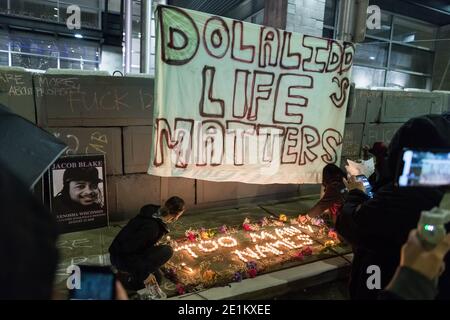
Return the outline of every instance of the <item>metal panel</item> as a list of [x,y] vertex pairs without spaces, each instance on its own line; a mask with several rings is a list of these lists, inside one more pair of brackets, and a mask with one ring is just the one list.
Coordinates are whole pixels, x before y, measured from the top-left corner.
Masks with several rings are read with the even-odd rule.
[[121,128],[47,128],[48,131],[53,133],[58,138],[67,144],[69,147],[66,152],[66,154],[105,154],[106,168],[106,172],[108,175],[113,174],[122,174],[122,149]]

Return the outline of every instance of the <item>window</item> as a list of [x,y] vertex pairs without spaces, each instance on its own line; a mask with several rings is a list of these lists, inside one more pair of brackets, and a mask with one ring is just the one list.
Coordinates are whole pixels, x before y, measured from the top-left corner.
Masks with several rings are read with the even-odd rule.
[[332,28],[334,28],[336,20],[337,2],[336,0],[326,0],[325,5],[324,19],[323,24]]
[[380,29],[366,29],[366,36],[369,36],[381,38],[389,40],[391,36],[392,22],[392,15],[388,14],[389,13],[382,12],[381,15],[381,25]]
[[328,38],[333,39],[334,37],[334,30],[336,22],[337,5],[337,1],[335,0],[326,0],[325,5],[324,19],[323,26],[323,31],[322,35],[324,38]]
[[9,66],[9,61],[8,54],[9,53],[5,52],[0,51],[0,66]]
[[356,49],[354,61],[355,64],[362,65],[377,67],[386,67],[387,63],[389,47],[389,43],[388,42],[376,40],[368,38],[361,44],[356,44]]
[[429,87],[430,83],[430,79],[426,77],[405,73],[393,71],[388,71],[386,83],[386,86],[392,87],[409,88],[425,88]]
[[[0,32],[0,65],[18,66],[34,70],[44,70],[51,68],[97,70],[99,63],[99,44],[95,42],[84,40],[77,40],[62,37],[56,38],[52,36],[43,34],[12,31],[9,34],[5,32]],[[9,53],[11,56],[11,61],[9,61]]]
[[243,21],[262,25],[264,21],[264,9],[262,9],[258,11],[249,16],[243,20]]
[[[405,88],[411,88],[430,89],[433,66],[435,41],[437,33],[437,27],[428,23],[382,11],[381,16],[381,28],[373,30],[367,29],[365,42],[356,45],[356,51],[354,60],[353,79],[357,87],[383,86]],[[326,0],[324,19],[323,37],[334,38],[334,33],[338,0]]]
[[382,69],[371,68],[369,67],[364,67],[355,65],[352,69],[352,77],[353,81],[361,87],[369,87],[373,86],[382,87],[384,84],[386,71]]
[[436,37],[437,29],[436,27],[427,24],[396,17],[394,21],[394,29],[393,40],[413,45],[420,47],[429,49],[434,50],[434,41]]
[[83,28],[91,28],[100,29],[101,25],[100,17],[102,8],[100,0],[49,0],[9,0],[10,8],[8,12],[7,7],[8,1],[0,0],[0,12],[4,10],[10,14],[25,17],[53,22],[65,23],[68,16],[67,11],[67,7],[71,5],[78,5],[81,10],[81,24]]
[[401,45],[393,44],[391,49],[390,66],[391,69],[397,69],[431,75],[433,67],[433,59],[434,55],[433,52],[409,47]]
[[27,69],[41,70],[45,70],[51,68],[57,68],[58,63],[56,58],[47,57],[30,55],[26,54],[12,53],[12,66],[18,66],[23,67]]

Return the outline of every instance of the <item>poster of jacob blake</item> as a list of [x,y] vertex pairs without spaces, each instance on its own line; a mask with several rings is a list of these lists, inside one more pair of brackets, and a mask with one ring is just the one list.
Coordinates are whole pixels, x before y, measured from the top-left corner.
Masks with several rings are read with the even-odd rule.
[[72,156],[62,157],[55,162],[50,170],[51,194],[51,210],[55,214],[59,227],[61,233],[65,233],[107,226],[107,209],[105,191],[106,187],[105,174],[105,163],[103,155],[94,156]]

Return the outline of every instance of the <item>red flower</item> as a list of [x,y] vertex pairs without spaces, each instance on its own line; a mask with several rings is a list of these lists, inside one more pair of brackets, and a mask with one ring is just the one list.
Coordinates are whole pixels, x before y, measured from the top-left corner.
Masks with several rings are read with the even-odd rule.
[[330,230],[328,233],[328,237],[336,240],[337,239],[338,239],[337,233],[333,230]]
[[248,272],[249,277],[252,278],[256,277],[257,273],[257,270],[255,269],[249,269]]
[[185,289],[182,284],[177,284],[176,287],[178,294],[181,295],[185,294]]
[[188,241],[195,242],[196,240],[196,235],[193,233],[189,233],[187,236],[187,238],[190,240]]
[[243,224],[243,227],[245,231],[251,231],[252,229],[252,227],[248,224]]
[[311,247],[309,246],[305,247],[301,252],[301,253],[303,256],[307,256],[312,255],[313,252]]
[[298,252],[295,257],[296,259],[303,260],[304,258],[304,256],[302,252]]

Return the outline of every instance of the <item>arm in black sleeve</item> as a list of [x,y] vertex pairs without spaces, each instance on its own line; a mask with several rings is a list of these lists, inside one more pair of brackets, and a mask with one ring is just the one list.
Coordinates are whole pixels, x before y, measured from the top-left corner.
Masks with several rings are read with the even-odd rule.
[[358,211],[360,211],[363,203],[369,200],[370,198],[367,194],[360,190],[354,189],[349,192],[341,213],[337,216],[336,225],[336,229],[339,234],[350,243],[354,245],[359,243],[363,232],[357,222],[358,216],[362,213]]
[[139,251],[147,247],[154,245],[158,240],[158,228],[157,223],[149,222],[144,224],[132,232],[130,232],[126,238],[126,243],[124,243],[122,247],[126,253],[134,253]]
[[385,290],[380,293],[380,299],[390,299],[394,297],[397,297],[401,299],[412,300],[433,300],[437,295],[437,288],[434,282],[415,270],[405,267],[399,267],[393,278]]

